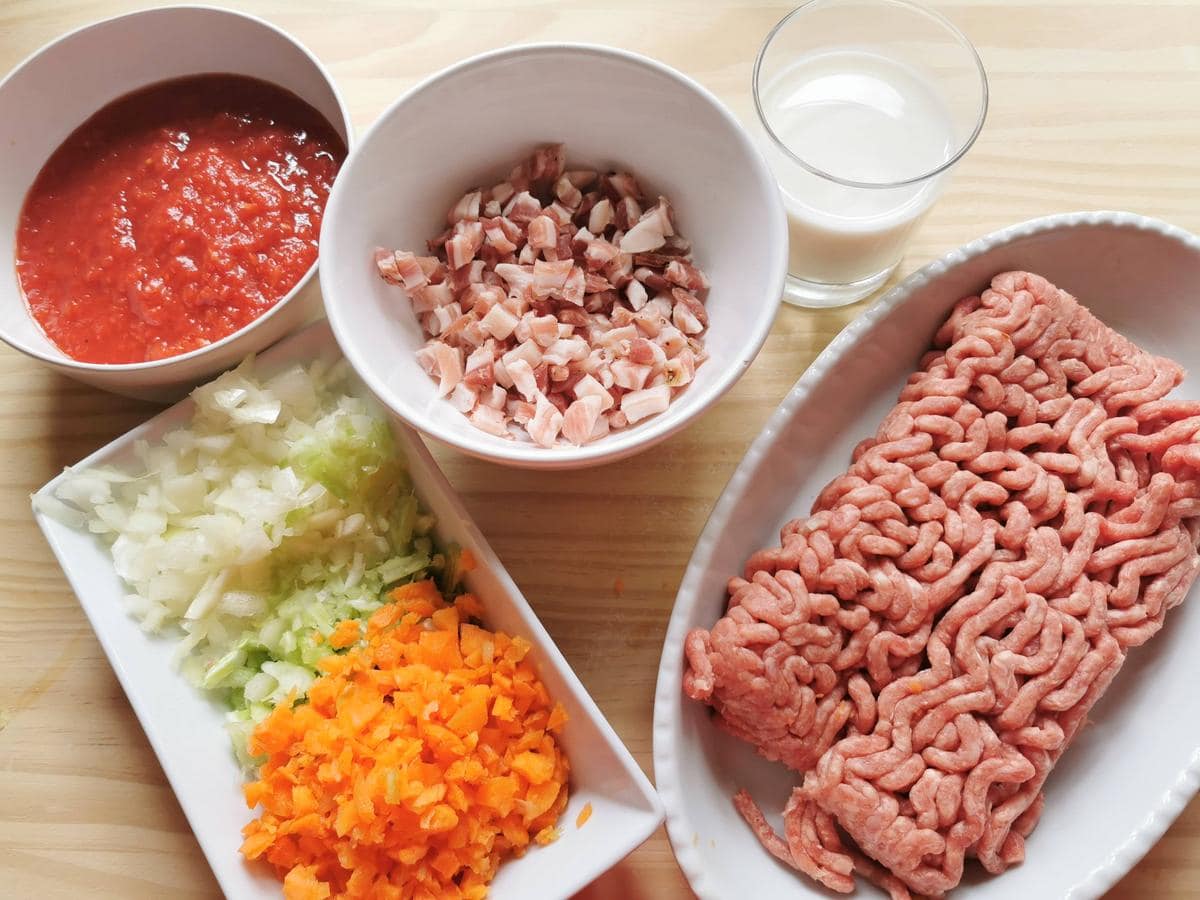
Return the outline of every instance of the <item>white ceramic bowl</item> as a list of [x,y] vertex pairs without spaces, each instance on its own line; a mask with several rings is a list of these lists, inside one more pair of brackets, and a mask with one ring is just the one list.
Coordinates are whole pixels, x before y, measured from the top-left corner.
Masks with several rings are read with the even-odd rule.
[[97,364],[71,360],[48,340],[30,314],[12,263],[17,223],[26,194],[47,158],[76,127],[106,104],[138,88],[167,79],[211,72],[240,74],[271,82],[293,92],[320,112],[349,146],[351,135],[349,116],[328,72],[310,52],[289,35],[255,17],[216,8],[183,6],[153,9],[112,18],[75,30],[34,53],[0,83],[0,257],[5,271],[0,276],[0,340],[75,379],[112,391],[149,399],[171,399],[208,376],[230,367],[249,353],[266,347],[320,311],[320,298],[315,288],[304,290],[315,270],[315,264],[288,294],[255,321],[223,339],[189,353],[150,362],[125,364]]
[[[734,809],[730,797],[745,786],[779,829],[782,809],[798,776],[713,726],[708,708],[683,696],[683,639],[693,627],[710,627],[726,608],[726,583],[759,548],[777,544],[780,526],[808,510],[819,489],[846,468],[854,444],[874,431],[955,301],[983,288],[999,272],[1022,268],[1042,274],[1147,350],[1175,358],[1193,373],[1173,394],[1192,401],[1200,397],[1200,303],[1200,237],[1131,213],[1063,214],[1024,222],[974,241],[915,272],[841,332],[803,375],[753,443],[716,505],[685,572],[668,629],[658,677],[654,719],[654,769],[676,858],[700,900],[747,896],[760,900],[813,900],[834,896],[768,855]],[[1168,614],[1164,629],[1147,646],[1130,651],[1128,660],[1047,781],[1044,816],[1028,839],[1025,862],[994,878],[971,864],[954,898],[1089,900],[1100,897],[1148,851],[1200,786],[1200,694],[1195,690],[1200,621],[1200,587],[1194,587],[1186,603]],[[884,896],[865,883],[855,897]]]
[[[365,135],[336,182],[327,209],[321,245],[321,282],[328,318],[348,359],[379,398],[412,426],[478,457],[527,468],[568,468],[615,460],[638,452],[679,430],[722,395],[749,366],[764,341],[777,309],[786,267],[787,240],[784,213],[773,177],[754,144],[727,109],[704,88],[663,64],[616,49],[588,45],[548,44],[515,47],[474,57],[435,75],[401,97]],[[696,380],[663,413],[583,447],[541,448],[527,441],[504,440],[478,430],[436,393],[436,386],[414,359],[424,337],[403,291],[380,280],[372,258],[376,247],[423,249],[426,239],[444,230],[446,210],[472,185],[497,183],[539,143],[566,143],[569,167],[629,168],[650,191],[667,195],[675,208],[680,232],[693,242],[695,262],[709,275],[707,349],[712,357],[697,370]]]

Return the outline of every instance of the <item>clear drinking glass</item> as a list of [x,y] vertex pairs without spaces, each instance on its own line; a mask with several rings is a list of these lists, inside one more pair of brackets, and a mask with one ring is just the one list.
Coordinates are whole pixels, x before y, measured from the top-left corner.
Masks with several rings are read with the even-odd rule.
[[909,235],[943,190],[951,168],[968,151],[982,128],[987,111],[988,85],[982,62],[969,40],[943,16],[905,0],[811,0],[785,17],[768,35],[754,64],[753,95],[764,132],[765,151],[781,189],[789,220],[790,262],[784,300],[806,307],[835,307],[858,300],[881,286],[899,263]]

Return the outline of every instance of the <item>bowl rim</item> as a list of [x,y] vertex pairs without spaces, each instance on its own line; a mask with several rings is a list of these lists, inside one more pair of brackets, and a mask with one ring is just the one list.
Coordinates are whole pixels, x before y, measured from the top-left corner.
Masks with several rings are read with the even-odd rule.
[[[522,442],[506,441],[480,431],[478,435],[463,436],[450,427],[399,410],[387,399],[393,392],[381,376],[376,375],[360,356],[350,331],[339,312],[344,304],[329,266],[321,267],[320,280],[328,320],[347,360],[381,403],[414,428],[472,456],[512,466],[535,469],[563,469],[615,461],[636,454],[676,434],[725,395],[753,363],[766,340],[780,306],[787,269],[787,237],[786,216],[777,184],[757,143],[729,108],[703,85],[668,64],[625,49],[595,43],[550,41],[521,43],[477,54],[441,69],[406,90],[381,113],[364,134],[342,168],[347,173],[376,136],[396,118],[400,110],[416,96],[469,70],[503,61],[567,53],[621,60],[670,79],[701,98],[723,119],[752,162],[753,175],[767,200],[767,231],[776,237],[770,268],[775,270],[768,287],[775,300],[764,303],[753,323],[748,340],[736,354],[735,362],[722,371],[690,410],[673,422],[657,416],[647,421],[646,429],[632,428],[579,447],[563,446],[544,448]],[[325,221],[336,220],[343,205],[350,178],[338,178],[327,203]]]
[[[666,811],[666,831],[673,855],[693,893],[701,900],[719,900],[708,874],[711,865],[692,841],[692,820],[683,803],[684,786],[679,776],[680,762],[673,745],[680,732],[684,703],[694,703],[681,693],[688,616],[697,603],[706,560],[728,524],[737,503],[795,411],[813,392],[814,386],[857,340],[920,288],[947,275],[977,257],[1027,238],[1074,230],[1107,228],[1151,232],[1200,254],[1200,236],[1159,219],[1127,211],[1095,210],[1053,214],[1025,220],[987,233],[934,258],[902,280],[835,336],[803,373],[767,419],[719,495],[699,535],[681,579],[665,633],[656,680],[652,718],[652,757],[656,788]],[[1200,754],[1198,750],[1150,818],[1133,824],[1131,835],[1107,860],[1074,885],[1068,900],[1100,897],[1134,866],[1177,818],[1200,787]],[[815,897],[821,888],[801,879],[797,886],[810,887]]]
[[[30,53],[0,80],[0,93],[29,66],[42,56],[84,33],[128,20],[152,16],[169,16],[175,13],[196,11],[218,14],[232,20],[240,20],[239,25],[259,25],[292,44],[308,60],[332,93],[341,119],[340,125],[345,132],[347,155],[337,173],[341,174],[356,144],[353,126],[344,98],[329,70],[311,50],[295,36],[262,17],[237,10],[206,4],[174,4],[132,11],[86,23],[59,36]],[[295,284],[267,310],[247,324],[214,342],[183,353],[154,360],[131,363],[95,363],[76,360],[59,351],[57,355],[29,346],[0,329],[0,341],[19,352],[55,367],[77,373],[125,373],[155,371],[190,362],[211,353],[215,353],[244,337],[277,315],[311,280],[319,268],[320,257],[318,236],[318,256]],[[13,277],[15,289],[36,327],[42,328],[30,311],[13,262]],[[330,122],[336,131],[339,123]],[[150,80],[143,87],[157,83]]]

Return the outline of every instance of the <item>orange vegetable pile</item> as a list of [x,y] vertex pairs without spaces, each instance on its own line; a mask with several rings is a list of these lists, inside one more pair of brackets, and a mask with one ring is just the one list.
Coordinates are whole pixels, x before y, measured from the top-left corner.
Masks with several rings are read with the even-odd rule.
[[487,631],[465,620],[480,614],[477,599],[465,594],[448,606],[431,580],[403,586],[366,622],[342,621],[329,638],[331,648],[348,650],[325,657],[305,704],[281,704],[254,730],[249,752],[264,759],[257,780],[244,786],[248,806],[262,806],[261,816],[244,827],[242,853],[249,859],[265,859],[282,875],[287,900],[324,900],[328,898],[483,898],[500,862],[509,855],[521,855],[531,843],[549,843],[557,834],[554,825],[567,802],[568,763],[555,738],[567,719],[560,705],[554,705],[526,655],[530,646],[524,639]]

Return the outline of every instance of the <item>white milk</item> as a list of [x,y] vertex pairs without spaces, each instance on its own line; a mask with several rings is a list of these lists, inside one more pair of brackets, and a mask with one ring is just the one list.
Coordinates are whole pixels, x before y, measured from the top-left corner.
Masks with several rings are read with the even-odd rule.
[[[954,148],[952,118],[932,89],[913,68],[865,51],[841,50],[804,55],[759,88],[763,112],[779,140],[808,164],[838,177],[859,182],[892,183],[924,174],[946,161]],[[938,178],[899,188],[853,188],[813,175],[768,139],[768,155],[784,196],[790,227],[790,273],[807,280],[840,284],[863,280],[890,268],[901,256],[907,236],[938,194]]]

